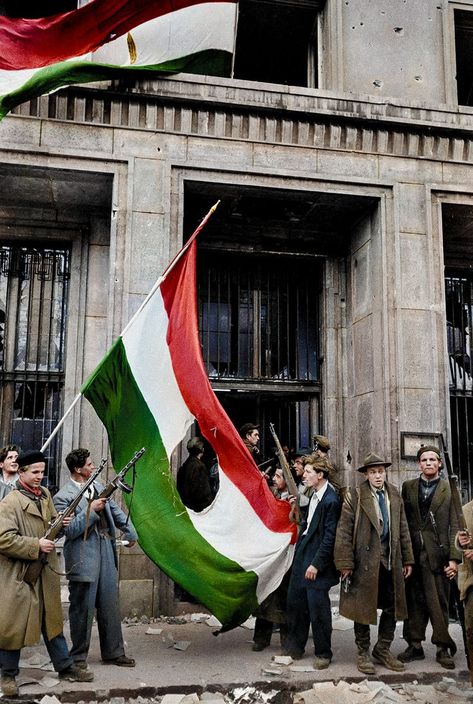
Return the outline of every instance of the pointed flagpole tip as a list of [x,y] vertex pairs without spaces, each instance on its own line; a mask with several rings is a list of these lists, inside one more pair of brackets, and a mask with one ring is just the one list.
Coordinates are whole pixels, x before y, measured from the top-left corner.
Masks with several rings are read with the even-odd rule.
[[221,202],[220,198],[211,208],[209,212],[213,214]]

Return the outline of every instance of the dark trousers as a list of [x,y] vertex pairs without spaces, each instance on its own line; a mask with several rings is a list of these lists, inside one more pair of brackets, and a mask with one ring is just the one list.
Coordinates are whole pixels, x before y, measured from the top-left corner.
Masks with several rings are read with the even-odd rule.
[[[255,626],[253,640],[256,643],[265,646],[265,647],[270,645],[272,635],[274,628],[274,622],[258,616],[255,621]],[[282,647],[286,647],[287,626],[286,622],[278,624],[280,636],[280,643]]]
[[[395,613],[394,588],[392,576],[392,571],[388,570],[380,563],[378,582],[377,607],[382,610],[378,628],[378,639],[377,644],[382,647],[389,648],[394,638],[396,624]],[[359,652],[364,652],[369,650],[370,646],[370,628],[369,624],[362,624],[355,621],[354,625],[355,641]]]
[[[106,560],[103,554],[98,580],[91,582],[69,581],[70,604],[69,611],[71,640],[72,640],[71,656],[75,662],[86,661],[90,645],[93,620],[95,609],[99,636],[101,655],[103,660],[112,660],[124,654],[124,647],[121,626],[121,618],[119,606],[118,585],[118,576],[113,561]],[[105,539],[101,539],[101,551],[111,549],[111,545],[105,545]]]
[[[48,639],[43,625],[42,635],[49,655],[56,671],[60,672],[73,664],[73,660],[69,653],[68,647],[64,636],[62,633],[50,640]],[[5,675],[15,677],[19,671],[20,649],[16,650],[6,650],[0,649],[0,660],[1,672],[4,677]]]
[[309,626],[311,626],[314,645],[314,654],[319,657],[332,659],[331,639],[332,633],[332,617],[329,593],[330,586],[317,588],[317,580],[313,582],[306,580],[302,569],[294,569],[290,580],[288,593],[287,608],[288,632],[286,646],[288,651],[299,655],[303,654],[309,636]]
[[420,554],[418,562],[414,567],[411,577],[406,582],[406,593],[408,609],[408,619],[404,623],[403,636],[408,643],[424,641],[426,636],[426,628],[430,619],[432,627],[432,643],[442,647],[451,647],[453,642],[448,631],[449,615],[449,594],[450,586],[448,580],[443,573],[434,573],[430,568],[427,553],[423,549]]

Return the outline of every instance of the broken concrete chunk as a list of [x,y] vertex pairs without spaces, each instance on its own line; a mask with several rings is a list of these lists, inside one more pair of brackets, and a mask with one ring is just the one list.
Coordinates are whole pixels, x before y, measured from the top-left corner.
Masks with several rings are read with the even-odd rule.
[[158,635],[162,633],[163,629],[161,628],[157,628],[149,627],[145,632],[145,634],[154,635]]
[[290,656],[279,656],[277,655],[272,657],[272,661],[276,664],[281,665],[290,665],[293,661],[292,657]]
[[182,651],[186,651],[190,645],[192,641],[175,641],[173,647],[177,650]]
[[40,704],[60,704],[59,700],[56,696],[52,695],[44,695],[40,700]]
[[162,697],[161,702],[161,704],[181,704],[182,700],[187,696],[183,693],[182,694],[178,693],[176,694],[166,694]]
[[215,617],[214,616],[210,616],[205,622],[207,626],[213,627],[220,628],[222,625],[220,621]]
[[263,668],[262,669],[262,674],[268,676],[279,676],[283,675],[283,671],[281,668],[271,667],[265,667]]
[[53,687],[59,684],[59,679],[49,676],[45,676],[39,682],[41,686],[48,689]]

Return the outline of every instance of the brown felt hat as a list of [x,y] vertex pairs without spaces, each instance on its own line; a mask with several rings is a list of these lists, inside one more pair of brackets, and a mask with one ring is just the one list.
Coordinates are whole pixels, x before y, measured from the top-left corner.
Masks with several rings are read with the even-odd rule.
[[364,459],[364,462],[362,466],[358,467],[357,471],[361,472],[365,472],[369,468],[375,466],[382,466],[386,468],[390,466],[393,463],[384,461],[381,457],[371,451]]

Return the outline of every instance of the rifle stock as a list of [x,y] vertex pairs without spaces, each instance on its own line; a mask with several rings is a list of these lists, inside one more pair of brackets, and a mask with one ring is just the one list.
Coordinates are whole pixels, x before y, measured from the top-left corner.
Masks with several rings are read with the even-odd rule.
[[295,497],[296,501],[293,507],[293,513],[295,522],[299,524],[300,520],[299,493],[295,481],[293,477],[287,460],[278,437],[275,431],[274,424],[270,422],[269,426],[276,448],[276,452],[286,483],[290,495]]
[[[100,465],[82,486],[72,501],[64,511],[58,514],[47,530],[43,537],[52,541],[56,540],[63,527],[64,519],[71,515],[75,510],[85,493],[101,472],[106,464],[107,460],[103,458]],[[28,564],[22,580],[31,586],[34,586],[39,578],[42,571],[48,562],[46,553],[41,553],[39,557]]]

